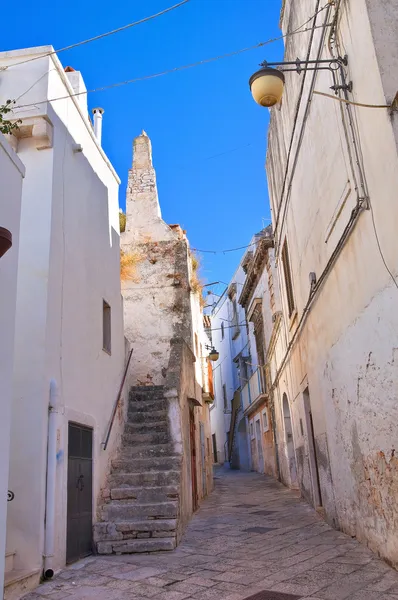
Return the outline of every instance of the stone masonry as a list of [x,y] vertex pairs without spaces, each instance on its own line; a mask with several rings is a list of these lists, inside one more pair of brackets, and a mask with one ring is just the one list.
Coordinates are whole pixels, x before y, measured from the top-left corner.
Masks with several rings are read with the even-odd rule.
[[98,554],[148,552],[174,549],[193,511],[190,423],[193,416],[199,430],[199,414],[195,407],[202,406],[202,390],[195,380],[195,356],[193,350],[193,319],[190,282],[191,262],[188,241],[180,226],[169,226],[162,220],[152,159],[151,142],[144,132],[134,140],[133,164],[129,174],[126,202],[126,230],[122,237],[122,251],[132,260],[133,268],[130,275],[122,282],[125,334],[133,350],[128,383],[131,387],[129,396],[127,418],[118,456],[112,463],[108,481],[102,493],[102,504],[94,530]]
[[174,549],[176,542],[177,520],[179,508],[180,458],[175,453],[170,438],[167,410],[167,401],[164,397],[164,388],[160,386],[132,387],[129,396],[128,416],[122,441],[122,448],[117,458],[112,462],[108,485],[105,495],[106,499],[100,510],[101,521],[94,526],[94,537],[99,554],[144,552]]

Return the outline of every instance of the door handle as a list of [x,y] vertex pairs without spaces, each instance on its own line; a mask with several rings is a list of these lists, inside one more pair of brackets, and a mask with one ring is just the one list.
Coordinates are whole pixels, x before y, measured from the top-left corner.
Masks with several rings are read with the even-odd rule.
[[76,488],[80,491],[82,491],[84,488],[84,481],[83,483],[84,476],[81,474],[78,478],[76,484]]

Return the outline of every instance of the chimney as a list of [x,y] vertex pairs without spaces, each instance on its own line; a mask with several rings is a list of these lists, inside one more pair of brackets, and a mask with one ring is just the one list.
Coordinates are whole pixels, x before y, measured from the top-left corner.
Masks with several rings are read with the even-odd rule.
[[85,85],[84,81],[80,72],[72,68],[74,67],[67,66],[64,70],[65,74],[69,81],[76,95],[76,99],[79,103],[82,110],[84,114],[88,119],[87,95],[87,89]]
[[97,107],[92,110],[93,114],[93,121],[94,133],[97,139],[99,144],[101,145],[102,131],[102,116],[104,112],[104,109]]

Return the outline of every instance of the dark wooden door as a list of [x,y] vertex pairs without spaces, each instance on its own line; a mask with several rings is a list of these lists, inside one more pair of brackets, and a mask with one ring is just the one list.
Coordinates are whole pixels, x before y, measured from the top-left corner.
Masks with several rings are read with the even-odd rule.
[[191,458],[191,469],[192,489],[193,511],[196,511],[198,507],[198,499],[197,476],[196,453],[195,426],[195,422],[194,413],[192,409],[190,411],[190,436]]
[[68,564],[92,553],[92,429],[69,422],[68,441],[68,474],[67,497],[67,546],[66,559]]

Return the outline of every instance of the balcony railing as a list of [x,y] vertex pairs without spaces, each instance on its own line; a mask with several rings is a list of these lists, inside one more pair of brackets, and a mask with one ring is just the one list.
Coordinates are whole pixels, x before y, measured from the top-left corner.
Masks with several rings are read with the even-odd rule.
[[262,395],[266,393],[265,372],[263,367],[259,367],[251,376],[246,384],[241,390],[242,395],[243,409],[245,410],[253,403]]

